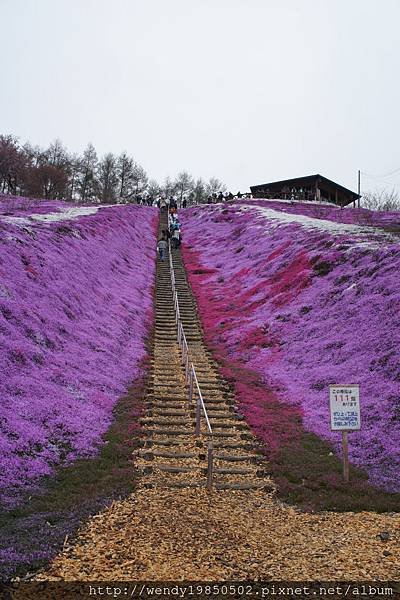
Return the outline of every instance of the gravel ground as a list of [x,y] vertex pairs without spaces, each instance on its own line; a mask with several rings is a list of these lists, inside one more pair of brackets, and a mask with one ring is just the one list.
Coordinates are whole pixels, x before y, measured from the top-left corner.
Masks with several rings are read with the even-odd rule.
[[368,512],[356,513],[302,513],[291,507],[285,506],[264,492],[241,492],[237,491],[215,492],[210,496],[205,490],[187,489],[171,491],[167,489],[139,489],[129,499],[114,503],[105,511],[95,516],[84,526],[71,546],[66,545],[63,551],[46,570],[36,576],[40,580],[218,580],[333,580],[400,580],[400,514],[380,515]]

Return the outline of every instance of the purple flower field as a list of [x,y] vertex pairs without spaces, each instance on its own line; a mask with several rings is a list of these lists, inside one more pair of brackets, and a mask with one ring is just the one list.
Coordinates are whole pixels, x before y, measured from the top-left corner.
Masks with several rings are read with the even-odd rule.
[[112,408],[129,384],[141,375],[140,363],[146,355],[145,342],[152,322],[157,210],[135,206],[95,207],[77,207],[58,202],[44,203],[3,198],[0,204],[0,360],[2,376],[0,383],[1,412],[0,429],[0,498],[5,507],[15,506],[21,498],[21,493],[35,486],[42,476],[50,474],[57,465],[65,465],[77,458],[94,455],[112,419]]
[[281,200],[247,199],[246,204],[253,206],[259,206],[293,214],[298,214],[313,218],[322,219],[345,224],[353,224],[361,226],[365,225],[370,226],[394,229],[395,228],[400,228],[400,212],[392,211],[374,211],[363,208],[341,208],[328,203],[304,202]]
[[[185,262],[197,297],[207,339],[229,363],[239,364],[259,374],[265,385],[265,396],[260,398],[239,381],[236,389],[248,421],[269,448],[274,446],[271,430],[263,421],[263,406],[271,392],[287,406],[300,411],[305,429],[331,442],[340,453],[340,433],[329,431],[328,386],[332,383],[360,383],[362,418],[362,430],[350,434],[350,456],[352,463],[364,469],[369,475],[371,483],[387,491],[400,491],[400,238],[390,233],[400,222],[400,213],[379,213],[275,201],[250,200],[187,210],[183,214]],[[387,230],[370,228],[368,223]]]
[[29,218],[31,214],[43,214],[67,210],[69,206],[74,206],[55,200],[45,200],[45,199],[38,201],[37,199],[21,196],[0,195],[0,215],[24,216]]

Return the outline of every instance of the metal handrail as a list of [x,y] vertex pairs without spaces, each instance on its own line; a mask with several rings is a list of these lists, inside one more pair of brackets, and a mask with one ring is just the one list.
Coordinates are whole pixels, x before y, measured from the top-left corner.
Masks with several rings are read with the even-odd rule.
[[[211,426],[203,398],[197,377],[194,365],[192,364],[190,374],[190,388],[189,393],[190,403],[192,403],[193,389],[193,381],[196,385],[199,397],[201,408],[203,412],[209,433],[212,434],[212,430]],[[197,421],[196,424],[196,435],[200,435],[200,422],[197,428]]]
[[[199,436],[201,432],[201,416],[204,416],[209,436],[212,436],[212,429],[198,380],[194,364],[189,358],[189,348],[186,337],[180,314],[179,301],[176,287],[176,283],[172,258],[171,245],[169,241],[169,259],[171,278],[171,283],[174,300],[175,317],[177,328],[177,338],[178,344],[182,352],[182,365],[185,365],[185,383],[189,385],[189,406],[193,405],[193,398],[194,384],[196,385],[198,398],[196,404],[196,415],[195,436]],[[211,492],[213,480],[213,442],[210,438],[207,448],[207,489]]]

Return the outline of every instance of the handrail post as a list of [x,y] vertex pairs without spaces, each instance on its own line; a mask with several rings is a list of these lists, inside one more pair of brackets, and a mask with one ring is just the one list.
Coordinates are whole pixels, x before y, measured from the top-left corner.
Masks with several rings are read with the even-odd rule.
[[208,444],[208,451],[207,456],[208,460],[207,471],[207,489],[209,492],[212,491],[213,481],[213,457],[214,459],[213,450],[213,444],[211,440]]
[[195,435],[198,436],[200,435],[200,427],[201,409],[201,405],[200,396],[197,400],[196,409],[196,418]]
[[177,292],[175,290],[174,294],[175,312],[175,320],[176,324],[178,324],[179,316],[179,308]]
[[185,381],[186,385],[188,383],[189,369],[189,361],[188,350],[186,353],[186,358],[185,375]]
[[190,378],[189,395],[189,406],[191,406],[193,401],[193,364],[192,367],[190,371]]
[[[185,340],[183,336],[182,337],[182,365],[186,364],[185,363],[185,356],[187,351],[186,348]],[[182,332],[182,329],[181,330]]]

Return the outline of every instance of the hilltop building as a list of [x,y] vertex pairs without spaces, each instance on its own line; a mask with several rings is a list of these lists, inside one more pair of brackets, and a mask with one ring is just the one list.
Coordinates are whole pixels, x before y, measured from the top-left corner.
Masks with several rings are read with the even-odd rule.
[[334,182],[319,174],[289,179],[267,183],[250,187],[253,198],[275,198],[328,202],[344,207],[352,203],[355,207],[357,201],[360,197],[358,194]]

